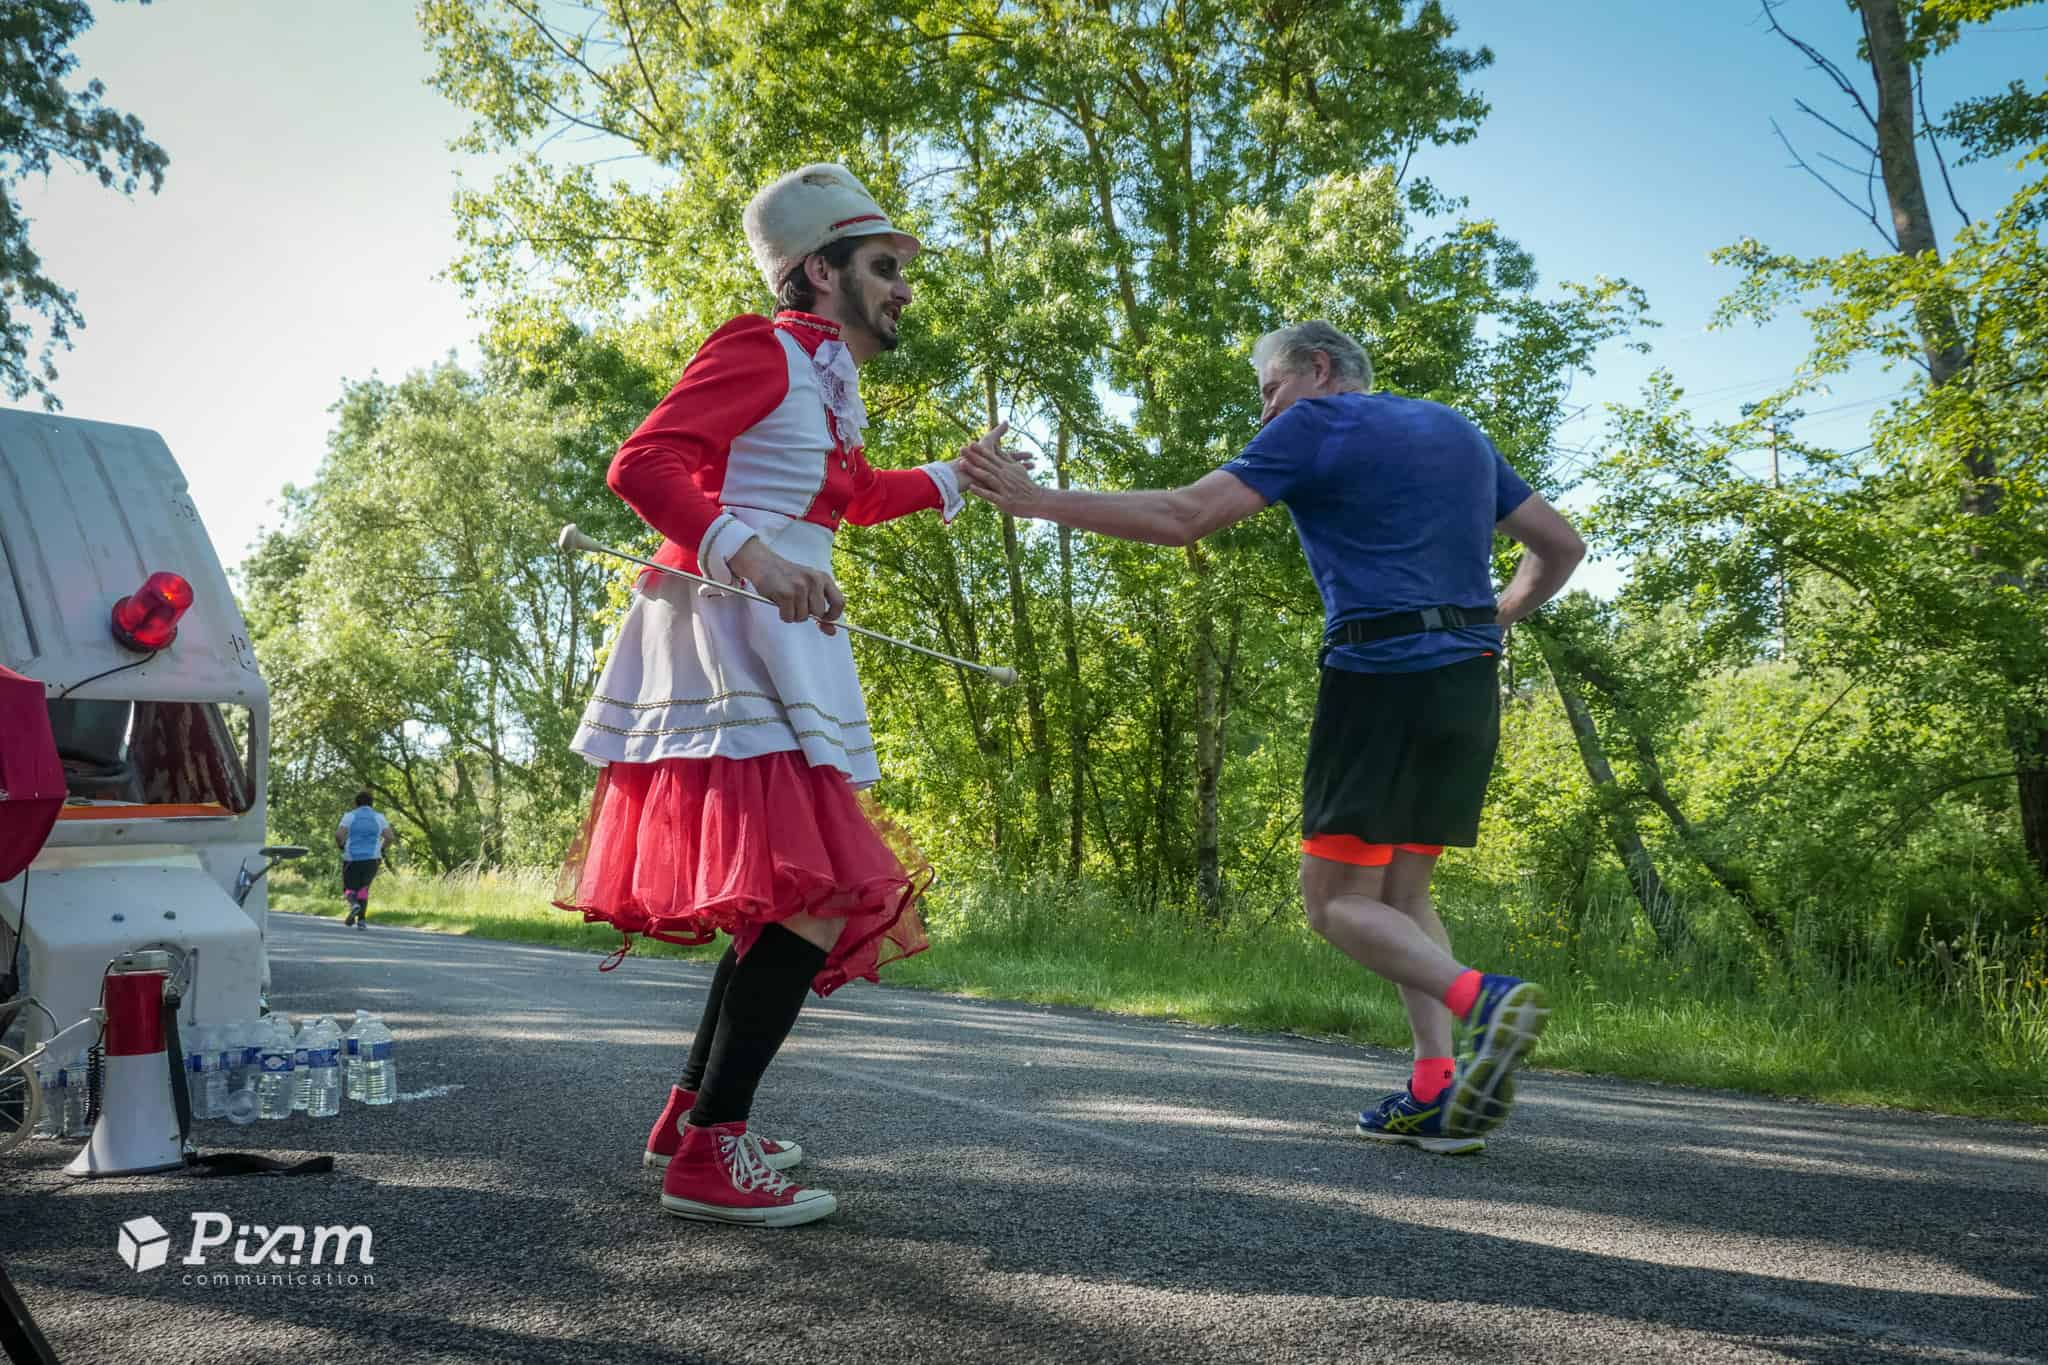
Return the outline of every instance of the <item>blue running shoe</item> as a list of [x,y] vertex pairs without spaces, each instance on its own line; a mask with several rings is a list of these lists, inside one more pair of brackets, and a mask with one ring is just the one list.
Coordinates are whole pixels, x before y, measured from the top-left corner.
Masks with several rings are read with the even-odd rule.
[[1513,1072],[1532,1050],[1546,1026],[1550,1010],[1547,995],[1540,985],[1509,976],[1484,974],[1479,994],[1469,1018],[1468,1046],[1449,1091],[1442,1098],[1445,1132],[1460,1136],[1476,1136],[1488,1132],[1506,1119],[1514,1099]]
[[1476,1135],[1452,1136],[1445,1131],[1443,1101],[1449,1097],[1449,1090],[1435,1101],[1427,1103],[1417,1100],[1411,1091],[1405,1089],[1387,1096],[1373,1109],[1360,1114],[1357,1126],[1360,1135],[1372,1140],[1404,1144],[1437,1154],[1458,1155],[1479,1152],[1485,1148],[1484,1138]]

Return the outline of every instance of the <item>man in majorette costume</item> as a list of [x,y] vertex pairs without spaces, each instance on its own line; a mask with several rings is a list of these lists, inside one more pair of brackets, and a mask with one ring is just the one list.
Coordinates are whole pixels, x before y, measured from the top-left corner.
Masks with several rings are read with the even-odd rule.
[[732,318],[702,345],[673,389],[617,452],[608,486],[665,538],[656,560],[727,584],[742,582],[777,602],[777,609],[654,571],[643,574],[571,747],[604,771],[556,903],[631,934],[696,945],[729,934],[686,1065],[647,1141],[646,1163],[665,1166],[662,1207],[681,1217],[766,1227],[806,1223],[836,1211],[835,1197],[780,1174],[802,1158],[796,1143],[764,1141],[746,1129],[756,1087],[813,988],[820,996],[928,945],[916,907],[931,872],[912,852],[906,868],[855,793],[880,777],[848,634],[824,626],[844,605],[830,571],[834,534],[843,521],[866,526],[928,508],[952,519],[962,502],[954,463],[876,471],[864,458],[857,367],[898,343],[899,316],[913,296],[901,270],[919,250],[842,166],[816,164],[782,177],[755,196],[744,217],[749,244],[780,311]]

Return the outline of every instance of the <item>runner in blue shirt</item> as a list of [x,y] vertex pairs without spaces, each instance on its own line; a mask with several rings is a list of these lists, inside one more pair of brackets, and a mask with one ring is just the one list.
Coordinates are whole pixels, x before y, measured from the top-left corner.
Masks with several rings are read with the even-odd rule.
[[[1560,590],[1584,555],[1584,543],[1558,512],[1532,491],[1469,420],[1442,404],[1372,392],[1371,364],[1357,342],[1325,322],[1302,322],[1263,336],[1252,352],[1263,401],[1262,430],[1235,460],[1180,490],[1113,493],[1042,489],[1014,462],[977,449],[963,452],[972,490],[1007,512],[1132,540],[1181,547],[1282,502],[1291,515],[1327,612],[1321,678],[1304,777],[1301,885],[1310,925],[1337,948],[1401,988],[1417,1053],[1409,1085],[1358,1117],[1362,1135],[1445,1153],[1477,1151],[1513,1104],[1513,1074],[1547,1023],[1548,1000],[1538,984],[1470,968],[1454,957],[1428,890],[1444,845],[1473,846],[1499,735],[1497,667],[1503,628],[1529,615]],[[1513,581],[1496,599],[1489,570],[1496,530],[1526,547]],[[1465,1053],[1452,1052],[1453,1015],[1469,1026]]]
[[344,896],[350,907],[344,924],[352,924],[360,930],[366,927],[369,888],[395,835],[387,819],[373,808],[371,792],[364,790],[357,793],[353,808],[343,816],[336,830],[335,840],[343,855]]

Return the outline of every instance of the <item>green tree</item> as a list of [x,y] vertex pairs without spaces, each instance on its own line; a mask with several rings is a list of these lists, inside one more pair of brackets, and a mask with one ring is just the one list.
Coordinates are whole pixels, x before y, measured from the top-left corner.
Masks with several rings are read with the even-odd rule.
[[[567,748],[595,675],[615,579],[602,567],[555,550],[558,527],[573,520],[607,536],[626,531],[601,482],[614,442],[501,375],[494,383],[448,365],[390,384],[374,379],[346,387],[328,456],[313,484],[289,496],[286,526],[266,537],[243,570],[252,626],[277,698],[280,820],[311,820],[353,783],[370,787],[430,865],[548,861],[568,842],[586,789],[584,766]],[[604,359],[585,350],[577,362],[588,372]]]
[[[942,455],[998,412],[1044,446],[1056,477],[1103,487],[1180,483],[1225,459],[1254,430],[1256,385],[1244,359],[1253,336],[1291,316],[1328,315],[1362,332],[1394,387],[1467,405],[1529,471],[1541,475],[1564,376],[1641,307],[1627,287],[1603,283],[1540,303],[1532,263],[1490,224],[1451,222],[1460,208],[1398,171],[1417,148],[1468,140],[1485,106],[1463,83],[1490,55],[1460,48],[1441,5],[1369,0],[1294,5],[861,0],[826,11],[747,3],[677,6],[620,0],[568,27],[548,10],[506,0],[430,0],[421,11],[443,90],[476,115],[468,147],[519,154],[515,167],[461,202],[466,246],[456,274],[485,300],[498,342],[514,355],[570,318],[665,374],[729,312],[763,305],[737,228],[744,199],[770,176],[806,158],[843,159],[935,249],[920,265],[904,348],[864,373],[878,463],[905,465]],[[1028,533],[979,508],[947,532],[920,518],[845,538],[839,573],[860,618],[973,657],[986,652],[1022,663],[1029,685],[1005,696],[882,653],[862,657],[880,733],[889,795],[934,854],[1022,870],[1105,873],[1139,905],[1190,904],[1220,924],[1236,899],[1280,890],[1320,614],[1284,521],[1270,516],[1188,553]],[[559,155],[565,138],[583,139],[593,165]],[[605,181],[594,162],[620,158],[640,164]]]
[[[85,324],[74,295],[44,273],[18,194],[19,184],[31,174],[47,174],[65,163],[127,196],[146,178],[152,194],[160,190],[169,156],[145,136],[141,121],[104,105],[105,86],[95,78],[76,90],[66,86],[78,64],[70,46],[93,22],[86,0],[12,0],[0,9],[0,383],[16,401],[33,392],[50,411],[61,407],[51,386],[58,376],[52,359],[58,347],[70,348],[72,330]],[[40,316],[48,332],[34,360],[30,358],[33,319]]]
[[[1866,596],[1883,589],[1887,628],[1907,615],[1913,632],[1893,638],[1912,647],[1966,654],[1986,670],[1981,679],[2008,703],[1994,722],[2009,749],[2022,840],[2040,875],[2048,878],[2048,698],[2042,687],[2048,531],[2041,518],[2041,400],[2048,381],[2042,299],[2048,290],[2038,226],[2048,206],[2048,162],[2041,139],[2048,97],[2014,85],[2001,94],[1965,101],[1940,122],[1929,118],[1920,95],[1920,66],[1955,40],[1965,25],[2016,7],[2017,0],[1856,0],[1875,97],[1868,101],[1843,69],[1781,27],[1767,4],[1773,29],[1821,66],[1872,129],[1865,148],[1886,195],[1891,227],[1872,216],[1892,251],[1796,260],[1749,239],[1719,254],[1746,275],[1725,316],[1765,318],[1798,301],[1813,323],[1815,346],[1798,387],[1803,390],[1868,358],[1916,366],[1924,376],[1880,422],[1873,456],[1892,476],[1878,483],[1906,522],[1909,574],[1875,556],[1815,565]],[[2032,175],[1992,221],[1969,219],[1944,258],[1917,149],[1925,141],[1948,183],[1939,140],[1945,130],[1960,136],[1971,158],[2024,152],[2018,168]],[[1762,405],[1764,419],[1797,396],[1790,391]]]

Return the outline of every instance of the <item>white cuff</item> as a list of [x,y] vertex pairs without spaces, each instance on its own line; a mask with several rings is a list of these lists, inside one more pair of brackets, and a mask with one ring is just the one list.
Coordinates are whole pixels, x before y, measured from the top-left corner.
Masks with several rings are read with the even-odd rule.
[[727,586],[737,585],[738,579],[729,566],[729,556],[741,548],[754,534],[753,530],[729,512],[722,512],[708,527],[698,547],[698,560],[700,571],[704,576]]
[[943,520],[949,525],[965,506],[956,473],[949,461],[928,463],[919,468],[930,477],[940,492],[942,500],[941,513]]

